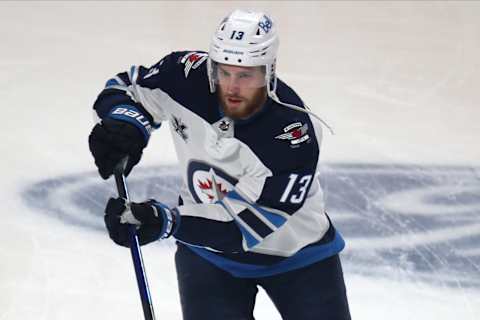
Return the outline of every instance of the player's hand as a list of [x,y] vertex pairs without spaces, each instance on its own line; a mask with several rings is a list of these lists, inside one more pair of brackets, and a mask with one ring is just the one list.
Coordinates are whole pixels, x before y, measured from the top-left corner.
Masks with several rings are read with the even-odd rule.
[[178,211],[174,209],[172,210],[166,206],[154,200],[138,203],[133,202],[129,203],[123,198],[110,198],[106,207],[104,220],[109,233],[110,238],[120,246],[130,247],[130,240],[129,229],[133,223],[137,228],[137,234],[140,245],[144,245],[162,238],[166,238],[173,234],[175,229],[179,222]]
[[107,118],[95,125],[89,137],[89,148],[95,160],[95,163],[102,178],[107,179],[111,176],[115,167],[125,156],[129,157],[124,173],[126,177],[135,165],[140,161],[142,154],[147,142],[140,130],[130,123],[113,119]]

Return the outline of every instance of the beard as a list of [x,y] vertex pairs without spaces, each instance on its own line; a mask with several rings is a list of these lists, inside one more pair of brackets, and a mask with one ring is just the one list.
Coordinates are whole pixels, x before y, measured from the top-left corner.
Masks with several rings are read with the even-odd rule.
[[[265,102],[267,97],[266,87],[260,88],[255,91],[251,98],[248,99],[242,96],[233,94],[226,94],[219,85],[217,88],[217,96],[219,100],[220,105],[225,115],[232,119],[245,119],[249,117],[261,109]],[[236,106],[234,107],[229,106],[228,99],[233,99],[242,101]]]

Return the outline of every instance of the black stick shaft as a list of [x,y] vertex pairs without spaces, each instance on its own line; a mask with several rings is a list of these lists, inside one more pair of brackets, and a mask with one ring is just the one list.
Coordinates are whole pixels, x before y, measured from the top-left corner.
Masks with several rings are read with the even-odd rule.
[[121,173],[115,172],[114,176],[115,176],[116,185],[119,197],[126,199],[128,202],[130,199],[124,175]]
[[[141,300],[145,320],[155,320],[154,311],[147,280],[141,251],[136,232],[136,227],[132,224],[129,229],[130,235],[130,249],[135,271],[137,283]],[[124,158],[115,169],[114,175],[119,196],[129,201],[129,195],[124,174],[123,174],[127,158]]]

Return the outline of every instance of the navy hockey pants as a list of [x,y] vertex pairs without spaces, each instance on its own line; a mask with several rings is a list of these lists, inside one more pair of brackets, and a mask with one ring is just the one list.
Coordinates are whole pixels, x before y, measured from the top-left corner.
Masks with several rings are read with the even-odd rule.
[[[179,243],[175,258],[182,310],[184,320],[254,320],[253,311],[258,284],[264,289],[275,305],[284,320],[349,320],[350,316],[340,259],[337,255],[303,268],[273,276],[253,279],[249,278],[237,278],[212,264],[183,245]],[[272,315],[269,319],[279,319],[278,315]]]

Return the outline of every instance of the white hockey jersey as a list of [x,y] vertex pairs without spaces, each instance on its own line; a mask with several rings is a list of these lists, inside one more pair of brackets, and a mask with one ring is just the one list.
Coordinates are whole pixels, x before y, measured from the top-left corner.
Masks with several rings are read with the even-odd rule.
[[[216,265],[239,277],[257,277],[271,275],[302,267],[338,253],[345,246],[342,237],[333,227],[324,209],[324,201],[317,170],[322,134],[321,126],[306,113],[288,108],[269,98],[261,110],[246,120],[233,120],[223,116],[216,94],[210,93],[206,67],[207,54],[203,52],[186,51],[172,53],[150,68],[135,67],[110,79],[93,107],[100,118],[108,117],[121,118],[128,114],[135,117],[147,138],[152,130],[165,122],[169,123],[179,161],[183,182],[178,209],[181,218],[174,236],[179,242]],[[302,101],[289,86],[279,80],[276,93],[281,101],[303,107]]]

